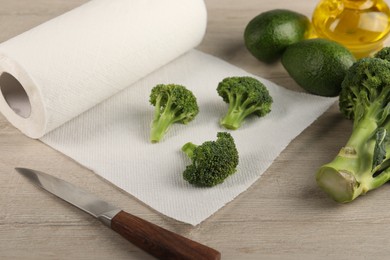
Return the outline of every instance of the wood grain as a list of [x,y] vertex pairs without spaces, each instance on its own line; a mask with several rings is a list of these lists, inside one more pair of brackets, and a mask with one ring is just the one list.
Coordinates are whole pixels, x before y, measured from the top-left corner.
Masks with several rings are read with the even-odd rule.
[[[258,181],[234,200],[198,226],[194,227],[164,217],[121,190],[106,182],[69,158],[38,141],[27,138],[12,126],[0,114],[0,259],[154,259],[104,226],[100,222],[29,184],[14,171],[14,166],[35,168],[58,176],[92,192],[131,213],[174,232],[207,245],[220,251],[224,259],[388,259],[390,254],[390,228],[388,224],[390,217],[390,186],[386,185],[346,205],[337,204],[330,200],[316,185],[314,175],[319,166],[333,158],[347,139],[351,129],[351,122],[343,119],[336,104],[292,142]],[[257,14],[270,9],[282,8],[294,10],[310,16],[317,1],[313,0],[281,1],[259,0],[205,0],[208,10],[208,26],[205,38],[198,48],[255,74],[271,80],[287,88],[302,91],[288,75],[279,63],[268,65],[259,62],[248,53],[243,44],[242,34],[246,24]],[[0,0],[0,42],[61,14],[88,0]]]
[[111,221],[111,228],[135,245],[152,255],[160,259],[171,259],[194,260],[219,260],[221,257],[221,253],[211,248],[169,231],[153,224],[121,210]]

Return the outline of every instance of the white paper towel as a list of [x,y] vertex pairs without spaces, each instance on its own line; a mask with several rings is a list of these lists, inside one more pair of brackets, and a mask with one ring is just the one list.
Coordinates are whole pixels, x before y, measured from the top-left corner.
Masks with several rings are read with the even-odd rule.
[[[182,145],[187,142],[201,143],[208,140],[215,140],[217,131],[227,131],[219,126],[218,122],[228,107],[216,93],[217,83],[227,76],[244,76],[249,74],[242,70],[216,58],[194,50],[182,55],[198,43],[205,32],[206,16],[203,0],[163,0],[94,0],[87,4],[0,45],[0,85],[3,95],[0,95],[0,110],[14,125],[31,137],[42,137],[42,141],[65,154],[167,216],[195,225],[204,220],[255,182],[293,138],[309,125],[333,103],[333,99],[292,92],[263,79],[259,78],[268,88],[274,99],[272,112],[263,118],[249,118],[239,130],[231,131],[240,154],[240,161],[237,173],[227,179],[224,183],[213,188],[195,188],[182,179],[182,172],[190,161],[180,150]],[[175,83],[185,85],[194,92],[199,102],[200,112],[196,119],[187,125],[175,124],[169,131],[161,143],[153,144],[148,141],[153,112],[153,108],[148,101],[151,88],[160,83]],[[24,109],[26,100],[30,100],[31,108]],[[23,100],[23,89],[27,92]],[[19,82],[12,82],[15,77]]]
[[206,12],[203,0],[94,0],[86,4],[22,34],[0,45],[0,74],[6,72],[12,75],[23,85],[32,106],[31,115],[27,118],[16,116],[4,100],[4,95],[0,95],[0,108],[8,120],[28,136],[38,138],[126,87],[199,44],[204,34],[206,26]]

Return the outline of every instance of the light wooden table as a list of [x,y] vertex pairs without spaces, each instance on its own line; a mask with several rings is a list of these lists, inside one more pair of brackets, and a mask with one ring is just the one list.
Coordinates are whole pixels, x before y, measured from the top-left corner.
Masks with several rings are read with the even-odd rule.
[[[168,229],[213,247],[222,252],[223,259],[388,259],[390,255],[390,187],[387,185],[347,205],[335,204],[316,185],[314,175],[318,167],[333,158],[349,136],[352,123],[342,118],[336,104],[291,143],[261,178],[248,190],[197,227],[184,224],[165,217],[123,192],[65,156],[38,141],[27,138],[12,126],[0,114],[0,259],[150,259],[147,255],[85,213],[37,189],[15,173],[14,166],[24,166],[55,173],[65,179],[89,190],[134,214]],[[198,49],[221,58],[248,71],[273,81],[287,88],[301,91],[287,74],[279,63],[270,66],[260,63],[247,52],[243,44],[243,30],[250,19],[259,13],[270,9],[283,8],[294,10],[310,16],[317,1],[311,0],[287,1],[259,0],[206,0],[209,14],[207,34]],[[87,0],[0,0],[0,41],[3,41],[81,4]]]

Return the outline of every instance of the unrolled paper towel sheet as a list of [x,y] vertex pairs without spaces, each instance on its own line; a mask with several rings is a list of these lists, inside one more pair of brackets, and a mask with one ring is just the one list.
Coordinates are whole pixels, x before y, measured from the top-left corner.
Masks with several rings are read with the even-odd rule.
[[[266,85],[274,99],[271,113],[262,118],[249,118],[239,130],[231,131],[240,154],[240,160],[237,172],[220,185],[212,188],[198,188],[190,185],[182,178],[182,172],[190,161],[180,150],[183,144],[190,141],[199,144],[205,141],[215,139],[218,131],[227,131],[219,126],[218,122],[228,107],[217,94],[216,87],[219,81],[228,76],[254,76],[215,57],[191,49],[201,41],[206,25],[206,14],[203,0],[163,0],[95,0],[0,45],[0,85],[2,92],[0,96],[0,109],[7,119],[28,136],[41,138],[43,142],[67,155],[158,211],[172,218],[195,225],[207,218],[253,184],[270,165],[285,147],[333,103],[332,99],[289,91],[264,79],[258,78]],[[197,96],[200,109],[199,115],[187,125],[175,124],[169,131],[162,142],[155,144],[149,143],[149,134],[154,108],[148,103],[150,90],[159,83],[173,83],[185,85]]]

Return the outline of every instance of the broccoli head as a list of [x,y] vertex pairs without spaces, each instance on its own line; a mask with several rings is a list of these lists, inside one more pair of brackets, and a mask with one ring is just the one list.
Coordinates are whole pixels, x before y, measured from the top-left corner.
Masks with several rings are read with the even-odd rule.
[[383,48],[374,55],[374,57],[389,61],[390,61],[390,47],[385,47]]
[[320,167],[316,175],[317,182],[321,188],[337,201],[342,202],[348,202],[353,200],[360,195],[364,194],[368,191],[379,187],[385,183],[390,179],[390,105],[390,62],[379,58],[364,58],[359,60],[352,65],[348,71],[342,83],[342,89],[339,98],[339,103],[340,111],[344,114],[346,118],[353,120],[352,134],[346,144],[340,151],[333,161]]
[[200,145],[196,145],[190,142],[186,144],[182,147],[182,151],[188,155],[192,161],[192,164],[187,166],[183,174],[184,179],[194,185],[202,187],[211,187],[221,183],[230,175],[236,172],[236,168],[238,164],[239,158],[238,151],[237,151],[233,137],[228,133],[224,132],[218,132],[216,141],[207,141]]
[[174,123],[179,123],[186,124],[194,119],[198,113],[199,109],[196,98],[192,92],[181,85],[171,84],[163,85],[165,84],[158,84],[151,90],[150,99],[150,103],[155,107],[153,120],[152,122],[150,138],[151,142],[158,142],[162,139],[169,128]]
[[235,130],[241,126],[245,118],[251,114],[261,117],[265,115],[271,111],[271,105],[273,100],[265,86],[259,81],[251,77],[228,77],[218,84],[217,91],[218,93],[229,106],[228,110],[225,116],[221,119],[220,124],[224,126],[225,128]]

